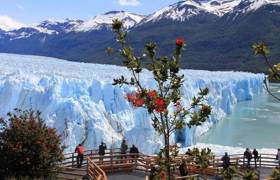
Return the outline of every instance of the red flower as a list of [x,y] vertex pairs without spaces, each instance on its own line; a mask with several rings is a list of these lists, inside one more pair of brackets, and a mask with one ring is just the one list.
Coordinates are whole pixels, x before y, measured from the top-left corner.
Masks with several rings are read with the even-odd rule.
[[165,110],[165,100],[161,98],[158,98],[154,101],[155,105],[155,110],[158,112],[164,112]]
[[164,106],[165,104],[165,100],[161,98],[157,98],[155,101],[155,105],[158,106]]
[[133,102],[136,98],[135,95],[131,94],[127,94],[127,96],[126,97],[129,102]]
[[185,44],[185,40],[182,38],[177,38],[176,41],[176,45],[180,47],[181,47]]
[[133,102],[134,106],[139,107],[143,106],[145,104],[145,100],[141,98],[139,99],[137,99]]
[[157,92],[154,90],[150,90],[149,92],[148,90],[147,96],[151,99],[152,99],[157,96]]

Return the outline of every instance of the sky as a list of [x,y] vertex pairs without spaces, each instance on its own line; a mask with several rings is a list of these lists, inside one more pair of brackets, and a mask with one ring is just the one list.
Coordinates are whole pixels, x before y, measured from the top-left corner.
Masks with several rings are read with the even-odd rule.
[[139,14],[147,15],[161,8],[171,4],[180,1],[178,0],[0,0],[1,5],[0,8],[0,18],[6,18],[6,21],[13,20],[21,23],[26,25],[35,24],[47,19],[55,19],[59,20],[67,18],[78,19],[86,20],[99,14],[114,10],[123,10]]

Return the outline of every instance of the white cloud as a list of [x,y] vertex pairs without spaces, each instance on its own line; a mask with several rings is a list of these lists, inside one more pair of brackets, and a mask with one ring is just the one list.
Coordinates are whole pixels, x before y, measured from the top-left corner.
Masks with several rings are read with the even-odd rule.
[[25,27],[27,25],[21,24],[23,23],[18,22],[7,16],[0,15],[0,29],[7,31],[8,31],[21,28],[21,27]]
[[136,6],[140,5],[140,4],[139,0],[118,0],[118,4],[122,6]]

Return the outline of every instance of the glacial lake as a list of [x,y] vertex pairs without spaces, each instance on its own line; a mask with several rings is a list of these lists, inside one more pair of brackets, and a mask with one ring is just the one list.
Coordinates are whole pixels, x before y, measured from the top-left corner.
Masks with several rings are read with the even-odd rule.
[[[232,113],[227,117],[219,122],[205,134],[198,139],[198,143],[216,144],[221,145],[238,147],[263,148],[280,148],[280,101],[276,100],[265,92],[263,94],[254,96],[251,101],[240,102],[236,104]],[[270,88],[272,92],[280,98],[280,84],[270,84]]]

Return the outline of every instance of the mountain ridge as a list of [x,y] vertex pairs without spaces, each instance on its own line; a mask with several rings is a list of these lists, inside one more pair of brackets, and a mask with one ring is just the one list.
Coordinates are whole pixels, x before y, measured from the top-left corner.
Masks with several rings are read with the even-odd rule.
[[76,20],[52,21],[46,21],[41,23],[33,28],[23,28],[11,31],[0,31],[0,52],[39,55],[68,59],[74,61],[122,65],[121,60],[116,56],[107,56],[105,48],[115,46],[114,35],[111,30],[112,19],[116,18],[118,14],[126,25],[125,27],[128,33],[128,39],[134,48],[137,54],[141,55],[139,50],[148,42],[153,41],[159,44],[159,54],[164,55],[169,55],[174,46],[174,40],[178,37],[184,37],[187,41],[187,47],[183,54],[182,68],[187,68],[211,70],[236,70],[256,72],[264,72],[265,70],[263,63],[254,57],[251,47],[253,43],[260,41],[267,42],[272,49],[271,54],[272,59],[276,62],[276,57],[280,57],[280,52],[276,50],[280,48],[280,8],[279,4],[280,0],[229,0],[217,1],[213,0],[205,1],[199,1],[190,0],[178,2],[147,16],[138,15],[122,11],[111,11],[95,17],[87,21]]

